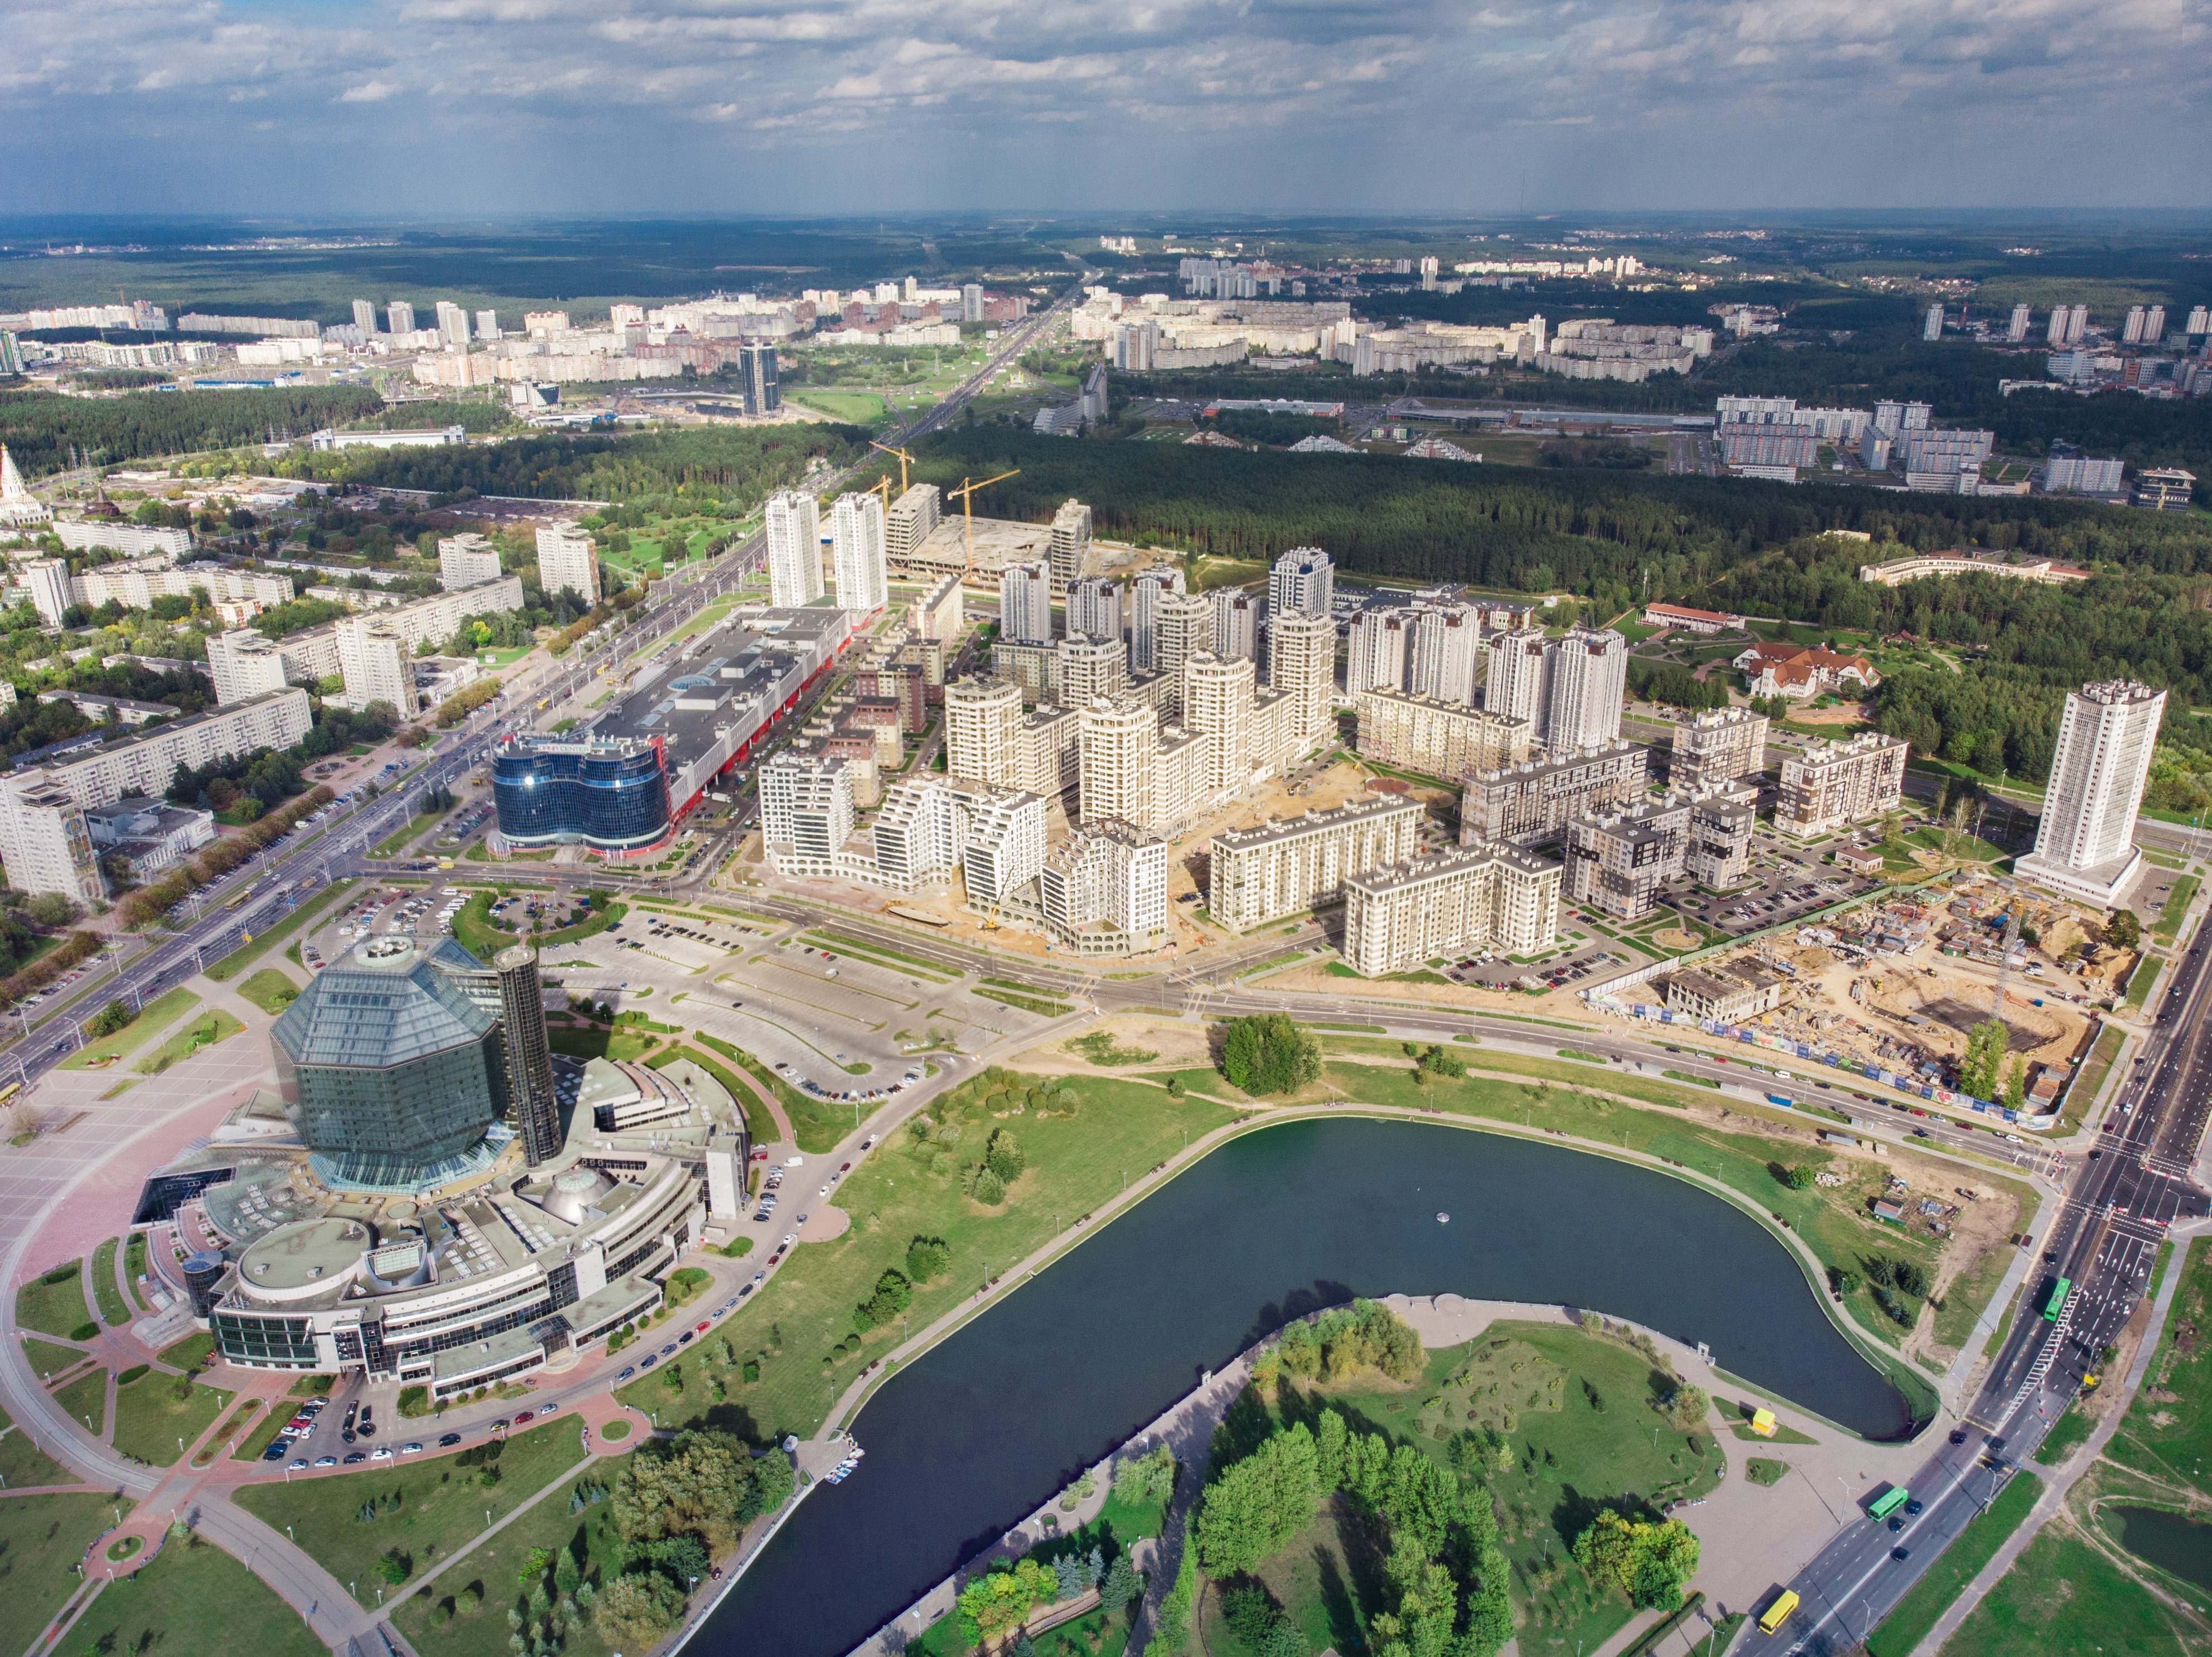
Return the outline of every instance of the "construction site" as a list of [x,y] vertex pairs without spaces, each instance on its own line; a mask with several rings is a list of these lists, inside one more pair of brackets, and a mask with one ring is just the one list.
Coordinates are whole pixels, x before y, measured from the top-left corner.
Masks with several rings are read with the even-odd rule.
[[1864,907],[1719,960],[1700,962],[1699,971],[1726,974],[1732,963],[1754,963],[1787,980],[1780,1005],[1747,1022],[1780,1036],[1934,1086],[1957,1089],[1971,1031],[1994,1017],[2006,1028],[2008,1053],[2023,1060],[2027,1114],[2056,1110],[2075,1065],[2087,1055],[2098,1029],[2097,1012],[2110,1003],[2136,959],[2136,952],[2100,943],[2101,918],[2075,906],[1975,871],[1918,895]]

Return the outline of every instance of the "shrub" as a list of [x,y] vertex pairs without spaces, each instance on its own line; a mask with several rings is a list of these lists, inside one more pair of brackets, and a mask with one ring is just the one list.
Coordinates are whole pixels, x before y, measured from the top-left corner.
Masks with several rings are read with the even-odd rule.
[[951,1247],[941,1238],[916,1235],[909,1245],[905,1262],[905,1272],[908,1281],[916,1284],[926,1283],[950,1271]]
[[1006,1129],[1000,1128],[993,1133],[988,1144],[985,1155],[986,1166],[1004,1183],[1010,1184],[1020,1176],[1026,1166],[1025,1156],[1014,1136]]
[[402,1417],[412,1418],[424,1416],[429,1413],[430,1405],[428,1388],[422,1385],[413,1385],[402,1387],[398,1400],[398,1411]]
[[972,1193],[975,1200],[986,1206],[994,1206],[1004,1201],[1006,1193],[1003,1181],[987,1164],[979,1172],[975,1182]]

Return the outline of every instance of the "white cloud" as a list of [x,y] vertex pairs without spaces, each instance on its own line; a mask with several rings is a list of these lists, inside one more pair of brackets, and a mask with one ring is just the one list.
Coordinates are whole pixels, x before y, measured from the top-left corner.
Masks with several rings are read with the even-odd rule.
[[[845,160],[852,182],[810,192],[817,205],[884,204],[900,176],[874,158],[961,150],[971,199],[982,203],[1066,156],[1057,138],[1024,139],[1043,124],[1083,146],[1085,175],[1139,202],[1157,191],[1167,157],[1188,161],[1170,174],[1261,183],[1279,200],[1303,179],[1379,176],[1418,191],[1430,156],[1442,206],[1459,203],[1501,141],[1604,146],[1646,163],[1673,162],[1687,199],[1715,173],[1714,138],[1772,159],[1859,154],[1887,145],[1957,155],[1956,188],[1998,163],[2031,177],[2063,162],[2087,182],[2115,155],[2164,156],[2179,180],[2207,161],[2204,59],[2212,41],[2212,0],[2108,0],[2090,20],[2061,0],[1497,0],[1474,9],[1449,0],[20,0],[0,13],[0,136],[35,124],[46,145],[108,162],[194,138],[212,155],[243,130],[238,101],[301,140],[325,140],[337,106],[415,100],[409,130],[377,138],[431,158],[462,135],[496,134],[557,165],[563,146],[674,153],[689,143],[738,145],[750,180]],[[1826,167],[1806,175],[1806,199],[1823,199],[1832,181]]]

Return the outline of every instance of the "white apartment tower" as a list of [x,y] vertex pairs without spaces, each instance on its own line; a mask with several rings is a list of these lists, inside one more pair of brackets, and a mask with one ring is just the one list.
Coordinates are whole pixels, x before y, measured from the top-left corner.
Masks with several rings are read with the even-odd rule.
[[1087,576],[1071,581],[1066,587],[1065,626],[1066,634],[1118,639],[1123,636],[1121,590],[1120,585],[1100,576]]
[[1012,786],[1018,775],[1022,749],[1023,706],[1019,686],[1012,681],[972,678],[948,683],[943,691],[947,770],[950,776],[1001,786]]
[[1007,565],[1000,577],[1000,640],[1007,643],[1046,644],[1052,641],[1050,567],[1046,562]]
[[548,597],[565,590],[575,595],[587,608],[599,603],[601,593],[597,553],[589,533],[570,522],[543,525],[535,532],[540,586]]
[[378,701],[389,703],[404,720],[421,711],[410,667],[412,651],[398,629],[381,616],[372,614],[344,616],[333,624],[346,701],[357,710]]
[[1255,665],[1248,659],[1219,657],[1203,652],[1185,663],[1182,681],[1182,722],[1188,730],[1205,734],[1209,739],[1203,786],[1208,792],[1224,792],[1242,787],[1251,777],[1251,729],[1255,683]]
[[1335,680],[1335,628],[1330,616],[1295,611],[1279,615],[1270,627],[1269,684],[1272,690],[1293,700],[1291,730],[1297,749],[1303,750],[1331,730],[1331,711]]
[[276,643],[250,628],[211,635],[207,639],[208,661],[219,705],[228,706],[285,688],[284,662]]
[[387,304],[388,331],[394,335],[411,333],[416,330],[415,309],[410,301],[394,300]]
[[474,532],[442,537],[438,541],[441,588],[450,592],[497,580],[501,573],[499,552],[484,536]]
[[1488,665],[1484,707],[1489,711],[1512,719],[1527,719],[1539,733],[1547,728],[1549,676],[1546,634],[1541,628],[1529,626],[1493,634],[1487,644]]
[[1141,572],[1133,579],[1128,588],[1129,634],[1133,671],[1146,674],[1155,671],[1156,615],[1158,600],[1170,594],[1180,594],[1185,590],[1182,572],[1172,568],[1157,568]]
[[2067,697],[2033,853],[2017,865],[2022,877],[2069,895],[2107,907],[2115,902],[2133,877],[2142,857],[2131,841],[2162,717],[2166,694],[2130,681],[2091,683]]
[[1083,823],[1113,817],[1142,827],[1154,820],[1154,759],[1160,743],[1158,710],[1147,704],[1125,700],[1095,702],[1081,708],[1079,747],[1079,816]]
[[1589,629],[1577,626],[1553,643],[1549,652],[1548,710],[1543,727],[1545,744],[1555,751],[1601,746],[1619,737],[1626,690],[1626,640],[1611,629]]
[[1182,666],[1199,652],[1211,652],[1214,644],[1213,604],[1203,594],[1177,592],[1160,594],[1154,601],[1151,671],[1172,677],[1179,683]]
[[1072,634],[1056,646],[1060,698],[1066,706],[1081,708],[1099,699],[1118,696],[1127,686],[1127,648],[1119,637]]
[[784,490],[771,495],[766,508],[767,555],[772,604],[778,607],[801,607],[822,598],[824,590],[821,561],[818,505],[812,493],[801,490]]
[[1407,687],[1415,625],[1413,616],[1404,610],[1365,610],[1354,616],[1349,627],[1345,689],[1347,696],[1355,700],[1364,692],[1374,689],[1401,690]]
[[462,307],[447,300],[438,300],[435,306],[438,331],[444,344],[451,348],[465,347],[471,339],[471,328],[467,313]]
[[1258,660],[1261,634],[1266,614],[1266,599],[1258,596],[1225,588],[1212,594],[1213,633],[1212,649],[1214,654]]
[[1050,527],[1048,561],[1054,591],[1062,592],[1082,574],[1092,534],[1091,507],[1071,497],[1056,511]]
[[848,493],[839,495],[832,505],[831,520],[834,570],[838,608],[866,616],[882,609],[888,601],[884,512],[880,498],[874,493]]
[[2015,305],[2011,313],[2008,331],[2008,343],[2021,343],[2027,338],[2031,322],[2031,313],[2029,305],[2023,303]]
[[364,299],[355,299],[351,304],[354,325],[360,332],[364,342],[374,338],[379,332],[376,307],[374,302]]
[[1270,612],[1276,615],[1292,610],[1322,616],[1329,615],[1333,600],[1333,562],[1328,554],[1316,548],[1300,548],[1285,553],[1272,567],[1269,592]]
[[1415,695],[1472,706],[1477,701],[1477,688],[1483,661],[1483,638],[1480,610],[1469,605],[1424,607],[1413,616],[1409,687]]

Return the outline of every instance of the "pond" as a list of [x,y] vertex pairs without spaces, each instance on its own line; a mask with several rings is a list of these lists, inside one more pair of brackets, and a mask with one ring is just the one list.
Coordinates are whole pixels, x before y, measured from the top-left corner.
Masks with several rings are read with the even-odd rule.
[[2116,1520],[2118,1539],[2125,1549],[2154,1566],[2207,1591],[2212,1591],[2212,1526],[2171,1510],[2137,1506],[2115,1506],[2103,1509],[2106,1518]]
[[1717,1364],[1871,1438],[1902,1436],[1911,1427],[1908,1403],[1837,1331],[1789,1251],[1755,1221],[1728,1204],[1665,1174],[1559,1147],[1438,1125],[1352,1120],[1291,1122],[1233,1139],[885,1383],[853,1424],[867,1458],[846,1483],[812,1493],[714,1611],[691,1652],[840,1657],[1235,1355],[1294,1315],[1360,1296],[1442,1294],[1591,1308],[1711,1348]]

